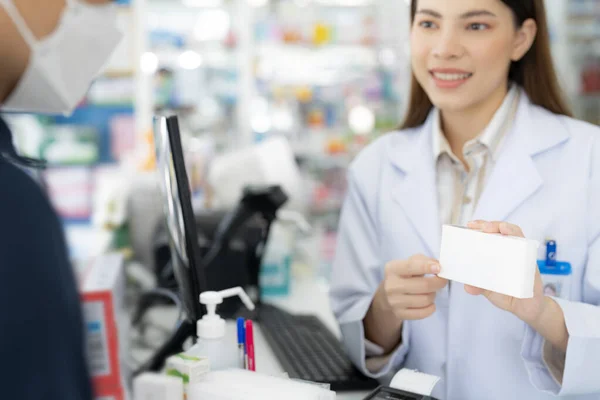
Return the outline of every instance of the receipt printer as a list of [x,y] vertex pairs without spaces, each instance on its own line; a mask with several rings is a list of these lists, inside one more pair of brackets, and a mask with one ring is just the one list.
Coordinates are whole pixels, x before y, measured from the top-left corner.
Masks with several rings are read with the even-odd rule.
[[430,396],[440,379],[436,376],[427,374],[414,370],[403,368],[394,375],[389,387],[385,386],[380,386],[367,396],[364,400],[438,400]]

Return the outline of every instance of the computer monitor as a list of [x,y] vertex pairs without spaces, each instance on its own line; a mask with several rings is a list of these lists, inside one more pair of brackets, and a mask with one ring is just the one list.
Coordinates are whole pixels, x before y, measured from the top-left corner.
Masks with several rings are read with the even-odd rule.
[[206,277],[197,240],[197,233],[191,198],[191,193],[185,165],[177,116],[155,116],[154,121],[154,138],[157,168],[160,179],[161,192],[163,198],[172,267],[178,284],[183,305],[187,318],[194,322],[200,319],[203,313],[199,298],[199,294],[207,290]]

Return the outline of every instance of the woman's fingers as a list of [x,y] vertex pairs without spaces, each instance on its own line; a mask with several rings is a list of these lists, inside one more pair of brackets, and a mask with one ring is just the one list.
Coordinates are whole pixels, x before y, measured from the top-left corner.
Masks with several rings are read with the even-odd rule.
[[435,274],[439,272],[440,268],[437,260],[421,255],[414,256],[407,260],[390,261],[385,268],[387,274],[392,274],[401,277],[405,277],[422,276],[428,274]]
[[499,221],[494,221],[474,220],[467,223],[467,227],[471,229],[481,230],[482,232],[489,233],[500,233],[505,235],[509,235],[521,237],[525,237],[520,227],[516,225],[507,222]]
[[471,229],[481,229],[481,228],[485,222],[486,221],[480,220],[474,220],[467,223],[467,227]]
[[425,294],[409,295],[400,296],[392,302],[391,306],[407,309],[418,309],[427,307],[435,303],[436,294],[434,292],[429,294]]
[[525,237],[520,227],[516,225],[505,222],[503,222],[499,224],[499,232],[505,235],[509,235],[521,237]]
[[468,285],[464,285],[464,288],[466,292],[472,295],[476,296],[480,295],[484,293],[484,289],[478,288],[474,286]]
[[402,281],[398,288],[397,287],[398,291],[404,294],[411,294],[415,295],[435,293],[440,290],[446,286],[448,282],[446,279],[440,278],[436,276],[431,276],[429,277],[415,277],[402,280]]
[[492,221],[476,220],[468,223],[467,226],[468,228],[482,231],[486,233],[500,233],[499,226],[501,222],[499,221]]
[[399,318],[403,320],[419,320],[424,319],[430,316],[435,312],[436,308],[435,304],[432,304],[427,307],[422,308],[404,309],[398,309],[397,313]]

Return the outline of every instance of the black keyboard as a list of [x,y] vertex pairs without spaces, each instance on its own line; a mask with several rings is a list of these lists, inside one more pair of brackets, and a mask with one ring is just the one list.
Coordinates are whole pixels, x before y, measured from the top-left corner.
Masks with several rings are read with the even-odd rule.
[[371,390],[378,386],[378,382],[362,374],[351,362],[344,350],[341,343],[317,317],[309,315],[294,315],[268,304],[261,304],[258,310],[257,318],[266,340],[290,378],[330,384],[331,391],[340,391]]

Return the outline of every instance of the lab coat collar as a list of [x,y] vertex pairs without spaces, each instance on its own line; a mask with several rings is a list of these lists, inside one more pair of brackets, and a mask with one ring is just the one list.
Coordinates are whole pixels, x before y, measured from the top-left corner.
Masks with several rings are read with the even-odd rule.
[[441,227],[438,208],[438,197],[436,186],[435,164],[431,156],[433,115],[431,113],[423,126],[394,134],[391,145],[388,149],[390,162],[400,171],[391,178],[391,186],[392,196],[399,205],[428,250],[431,256],[436,257],[439,250]]
[[[489,177],[472,219],[506,220],[514,210],[542,186],[543,181],[532,158],[568,140],[569,135],[560,118],[532,104],[523,89],[515,119],[498,152],[498,159],[494,168]],[[414,228],[418,233],[432,256],[437,257],[440,245],[441,223],[439,215],[435,165],[430,156],[432,146],[434,113],[432,112],[421,127],[395,133],[388,148],[388,158],[392,165],[399,170],[393,180],[392,195],[397,203],[401,206]]]
[[497,220],[507,220],[513,211],[543,186],[543,180],[534,161],[534,157],[567,141],[569,137],[568,131],[562,122],[561,118],[538,106],[533,105],[523,90],[520,102],[513,126],[500,150],[499,158],[485,186],[476,210],[472,219]]

